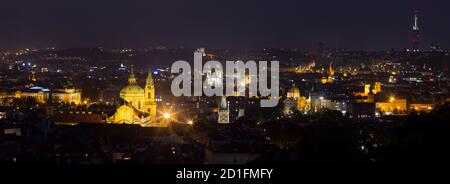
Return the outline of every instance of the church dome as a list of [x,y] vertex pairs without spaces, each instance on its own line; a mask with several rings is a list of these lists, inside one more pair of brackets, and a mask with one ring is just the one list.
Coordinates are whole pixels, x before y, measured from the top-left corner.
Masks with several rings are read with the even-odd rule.
[[121,96],[123,94],[144,94],[144,89],[138,85],[136,84],[130,84],[126,86],[120,91]]
[[128,79],[128,85],[123,88],[120,92],[121,95],[130,94],[144,94],[144,89],[139,86],[136,81],[135,75],[133,69],[133,67],[131,67],[131,71],[130,75]]

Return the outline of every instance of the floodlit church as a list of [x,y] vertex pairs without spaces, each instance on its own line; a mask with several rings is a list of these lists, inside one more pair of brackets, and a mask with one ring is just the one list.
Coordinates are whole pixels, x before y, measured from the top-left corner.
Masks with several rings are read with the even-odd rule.
[[284,101],[284,113],[287,114],[291,114],[293,109],[298,110],[305,110],[305,109],[307,106],[307,101],[306,97],[302,96],[301,95],[299,88],[296,87],[295,84],[292,84],[292,86],[288,91],[286,97],[286,98]]
[[120,98],[124,99],[124,104],[118,108],[114,115],[113,115],[107,119],[108,123],[125,124],[138,124],[144,127],[161,127],[168,126],[162,121],[158,121],[156,115],[155,88],[153,80],[151,70],[148,74],[144,88],[138,85],[135,75],[131,67],[131,72],[128,81],[128,85],[123,88],[120,92]]

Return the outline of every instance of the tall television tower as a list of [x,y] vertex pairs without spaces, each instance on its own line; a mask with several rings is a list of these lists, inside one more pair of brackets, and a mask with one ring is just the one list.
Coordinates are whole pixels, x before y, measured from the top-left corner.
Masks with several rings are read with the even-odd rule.
[[414,13],[414,18],[413,33],[411,39],[411,48],[413,52],[418,52],[419,50],[418,46],[419,44],[419,32],[418,19],[418,15],[419,11],[417,9]]

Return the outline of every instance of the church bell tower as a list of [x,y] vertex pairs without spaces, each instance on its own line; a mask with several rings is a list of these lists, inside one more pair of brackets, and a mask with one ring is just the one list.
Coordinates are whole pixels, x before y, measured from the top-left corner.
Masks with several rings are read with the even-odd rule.
[[145,100],[144,98],[145,106],[145,110],[148,114],[149,113],[151,121],[156,119],[156,109],[155,94],[155,90],[154,81],[153,81],[151,69],[150,69],[147,77],[146,80],[145,89],[144,87],[145,95]]

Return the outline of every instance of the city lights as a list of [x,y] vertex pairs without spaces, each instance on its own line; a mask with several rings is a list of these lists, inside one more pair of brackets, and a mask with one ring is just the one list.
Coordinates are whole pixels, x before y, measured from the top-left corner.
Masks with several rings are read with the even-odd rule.
[[389,99],[390,102],[392,102],[396,100],[394,96],[391,96]]
[[[162,179],[168,182],[175,178],[175,170],[162,168],[158,164],[170,164],[178,170],[192,170],[197,178],[207,180],[206,176],[228,183],[238,180],[226,180],[220,177],[241,177],[262,175],[249,168],[233,173],[236,164],[264,164],[259,168],[273,169],[265,164],[297,164],[310,171],[309,165],[345,164],[372,165],[415,163],[450,163],[450,89],[450,24],[444,24],[450,17],[450,1],[411,3],[393,1],[366,3],[291,1],[287,2],[270,2],[224,3],[175,0],[169,3],[147,1],[114,3],[108,1],[89,4],[39,1],[28,3],[3,2],[0,19],[6,29],[0,33],[0,165],[53,164],[58,165],[113,164],[124,165],[145,164],[154,165],[155,170],[144,170],[144,176],[135,172],[124,181],[133,180],[140,176],[152,182]],[[346,172],[342,176],[353,177],[362,173],[377,177],[384,175],[354,167],[362,172]],[[287,169],[275,166],[273,178],[285,178]],[[304,177],[293,170],[293,182],[302,182]],[[254,180],[247,178],[246,183],[267,183],[264,179]],[[112,167],[112,171],[121,172],[131,170]],[[177,179],[178,183],[202,181]],[[220,164],[221,169],[214,168],[214,164]],[[30,175],[20,172],[14,173],[24,176]],[[42,170],[48,175],[55,173]],[[314,172],[324,177],[323,172]]]
[[166,119],[167,119],[171,118],[171,114],[166,112],[164,113],[163,114],[163,118]]

